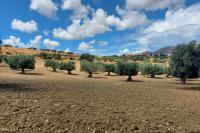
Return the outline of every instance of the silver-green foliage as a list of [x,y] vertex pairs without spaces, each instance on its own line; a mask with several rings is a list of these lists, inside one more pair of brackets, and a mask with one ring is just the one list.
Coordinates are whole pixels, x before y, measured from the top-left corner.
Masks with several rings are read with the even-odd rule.
[[25,73],[25,69],[33,69],[31,70],[35,69],[35,60],[34,56],[30,55],[14,55],[16,56],[11,56],[7,57],[7,62],[10,68],[15,69],[21,69],[22,73]]
[[149,75],[152,77],[150,78],[155,78],[155,75],[159,75],[164,74],[164,67],[160,65],[156,64],[144,63],[146,64],[142,64],[141,67],[141,71],[142,75]]
[[46,66],[44,67],[51,67],[52,68],[54,72],[59,68],[60,64],[58,61],[52,60],[46,60],[44,65]]
[[70,72],[74,70],[75,70],[76,66],[75,68],[75,62],[69,61],[67,62],[61,62],[59,68],[61,70],[67,70],[69,75],[73,74]]
[[84,61],[81,61],[81,71],[83,71],[89,73],[88,77],[92,77],[92,74],[95,72],[101,71],[100,72],[104,71],[104,68],[102,63],[98,63],[92,62],[86,60],[82,60]]

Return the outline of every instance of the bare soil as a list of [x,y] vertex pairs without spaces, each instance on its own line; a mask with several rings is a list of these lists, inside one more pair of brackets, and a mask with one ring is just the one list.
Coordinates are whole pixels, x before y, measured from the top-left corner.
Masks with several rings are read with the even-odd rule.
[[187,85],[181,85],[179,80],[172,78],[164,78],[164,76],[158,76],[158,78],[154,79],[142,76],[134,77],[134,82],[127,82],[125,81],[127,77],[113,76],[107,77],[106,73],[96,74],[91,79],[87,78],[87,74],[79,72],[79,70],[75,70],[74,75],[69,76],[65,72],[59,71],[55,73],[43,67],[42,61],[38,61],[37,64],[36,70],[32,71],[28,71],[26,75],[19,74],[20,72],[11,70],[3,64],[0,64],[0,132],[25,133],[62,133],[69,132],[78,133],[82,132],[85,133],[116,133],[120,132],[125,133],[129,132],[154,133],[177,133],[183,132],[188,133],[196,133],[200,132],[200,80],[190,80]]

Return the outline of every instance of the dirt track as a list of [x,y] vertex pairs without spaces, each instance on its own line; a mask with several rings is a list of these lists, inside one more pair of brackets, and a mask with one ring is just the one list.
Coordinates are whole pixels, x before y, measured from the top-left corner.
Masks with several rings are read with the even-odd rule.
[[30,72],[26,75],[17,74],[20,72],[13,71],[1,64],[0,67],[0,132],[22,132],[29,133],[33,132],[37,133],[42,132],[62,133],[67,132],[83,132],[87,133],[92,132],[96,133],[111,132],[115,133],[122,132],[150,132],[154,133],[159,132],[200,132],[200,80],[189,81],[187,85],[182,85],[178,83],[181,82],[173,78],[165,79],[162,77],[155,79],[146,78],[142,76],[134,77],[136,81],[128,83],[124,81],[127,77],[112,76],[110,77],[104,76],[107,74],[96,74],[94,78],[90,79],[86,78],[86,74],[76,71],[74,75],[70,76],[60,71],[56,73],[50,71],[43,67],[41,63],[38,64],[36,70]]

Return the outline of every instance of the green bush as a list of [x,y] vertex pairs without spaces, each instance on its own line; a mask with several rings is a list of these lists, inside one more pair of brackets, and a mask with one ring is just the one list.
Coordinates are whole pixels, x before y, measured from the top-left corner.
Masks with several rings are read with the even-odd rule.
[[21,69],[21,70],[23,74],[25,73],[25,69],[33,69],[31,70],[35,69],[35,60],[34,56],[30,55],[16,55],[14,56],[9,56],[7,59],[8,64],[10,68],[15,69]]
[[115,72],[115,70],[116,66],[113,64],[104,64],[105,73],[106,72],[108,72],[107,76],[108,75],[109,77],[111,72]]
[[115,73],[116,73],[121,76],[125,75],[124,74],[125,66],[125,61],[123,60],[117,60],[117,68],[115,69]]
[[87,54],[83,54],[80,56],[80,60],[85,60],[93,62],[95,57],[94,55],[89,54],[85,53]]
[[50,56],[52,56],[52,59],[56,60],[60,60],[61,58],[61,54],[59,53],[54,53]]
[[52,60],[52,59],[56,60],[60,60],[61,59],[61,55],[62,54],[58,53],[49,54],[43,51],[39,53],[41,54],[39,56],[43,59],[48,60]]
[[70,72],[74,70],[75,70],[75,63],[71,61],[67,61],[69,62],[64,62],[60,63],[59,69],[62,70],[67,70],[69,75],[73,74]]
[[161,65],[153,64],[145,63],[147,64],[143,64],[141,67],[141,71],[142,75],[149,75],[152,77],[150,78],[155,78],[155,75],[159,75],[164,74],[164,69]]
[[44,65],[46,66],[44,67],[51,67],[53,70],[54,73],[60,66],[60,63],[58,61],[52,60],[46,60]]
[[42,53],[41,51],[39,56],[43,59],[48,60],[48,59],[52,59],[52,56],[51,55],[46,53],[47,52],[42,51]]
[[103,67],[104,69],[103,64],[99,63],[90,62],[90,61],[83,60],[82,62],[81,60],[81,71],[87,72],[89,74],[88,77],[89,78],[93,77],[93,75],[91,75],[95,72],[99,71],[103,71]]

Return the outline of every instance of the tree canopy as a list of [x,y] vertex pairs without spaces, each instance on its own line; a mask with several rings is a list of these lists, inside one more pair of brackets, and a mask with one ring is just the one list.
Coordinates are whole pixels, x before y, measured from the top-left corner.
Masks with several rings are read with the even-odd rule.
[[174,50],[171,57],[171,65],[170,63],[173,72],[173,76],[177,77],[181,79],[182,83],[186,83],[187,78],[198,78],[199,76],[200,58],[200,45],[198,45],[196,41],[192,41],[188,43],[190,44],[186,44],[178,45]]

